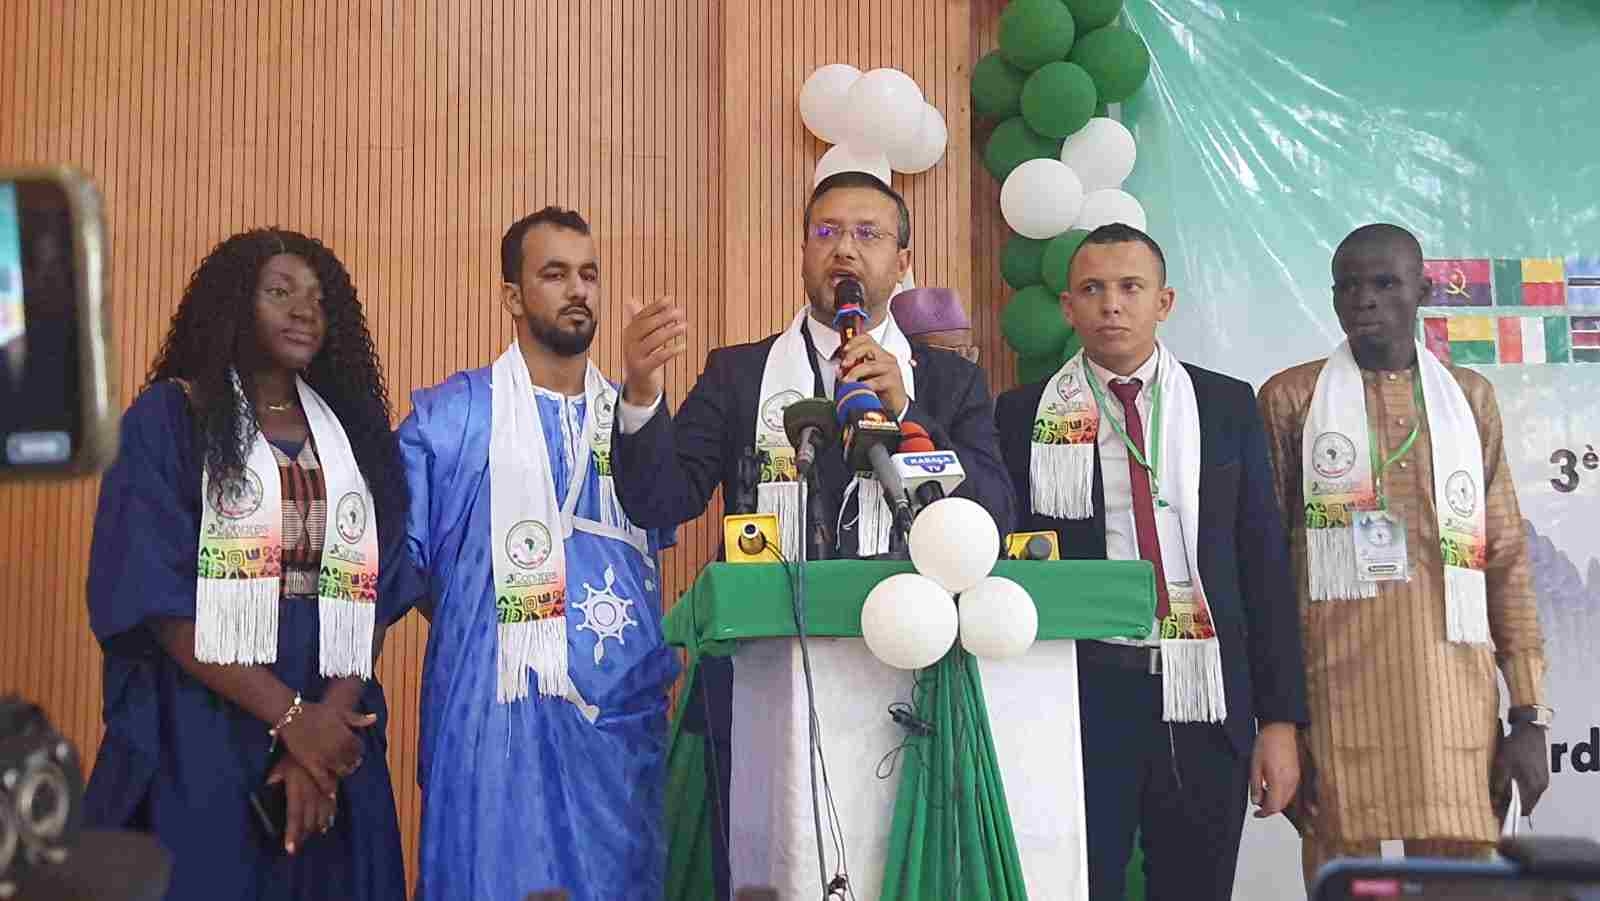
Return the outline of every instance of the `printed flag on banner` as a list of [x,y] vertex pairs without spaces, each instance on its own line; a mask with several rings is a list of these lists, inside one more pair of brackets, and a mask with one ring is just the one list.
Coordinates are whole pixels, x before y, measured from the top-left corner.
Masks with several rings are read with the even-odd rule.
[[1600,309],[1600,256],[1581,257],[1573,256],[1568,258],[1565,263],[1566,277],[1566,302],[1569,307],[1596,309]]
[[1504,316],[1497,319],[1499,364],[1530,364],[1567,363],[1569,359],[1569,346],[1566,316],[1544,317]]
[[1564,260],[1560,258],[1536,258],[1508,259],[1502,258],[1493,261],[1494,303],[1498,306],[1563,306],[1565,290]]
[[1431,316],[1423,319],[1424,345],[1442,361],[1459,365],[1470,364],[1493,364],[1497,362],[1496,345],[1496,329],[1494,317],[1476,315],[1472,316]]
[[1492,364],[1497,363],[1494,321],[1490,316],[1455,316],[1448,319],[1447,330],[1451,362],[1459,365],[1470,364]]
[[1425,274],[1432,280],[1432,293],[1428,306],[1474,307],[1492,306],[1491,265],[1489,259],[1442,259],[1424,261]]
[[1571,328],[1572,360],[1577,363],[1600,363],[1600,316],[1573,316],[1570,318]]

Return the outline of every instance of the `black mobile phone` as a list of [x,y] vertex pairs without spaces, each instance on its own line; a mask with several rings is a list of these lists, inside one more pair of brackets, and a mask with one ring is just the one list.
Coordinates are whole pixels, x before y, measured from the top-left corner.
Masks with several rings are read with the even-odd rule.
[[1600,901],[1600,882],[1579,878],[1532,873],[1510,861],[1477,861],[1421,859],[1391,860],[1340,860],[1329,864],[1319,874],[1311,901],[1361,901],[1380,898],[1411,899],[1418,901],[1456,901],[1460,899],[1498,899],[1502,901]]
[[116,385],[104,308],[106,247],[98,192],[85,176],[68,168],[0,170],[0,479],[66,476],[97,472],[115,452]]
[[257,825],[268,844],[275,849],[282,849],[287,825],[287,800],[286,785],[281,782],[270,784],[263,784],[249,795],[249,802]]

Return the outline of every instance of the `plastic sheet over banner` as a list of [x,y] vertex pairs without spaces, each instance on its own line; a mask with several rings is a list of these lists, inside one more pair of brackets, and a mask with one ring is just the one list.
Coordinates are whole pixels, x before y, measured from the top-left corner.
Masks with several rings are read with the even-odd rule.
[[[1434,354],[1481,371],[1496,386],[1510,462],[1529,535],[1549,667],[1548,698],[1558,712],[1551,737],[1557,772],[1535,815],[1538,834],[1600,834],[1600,698],[1589,687],[1600,673],[1600,467],[1600,225],[1599,4],[1582,0],[1410,0],[1404,3],[1342,0],[1128,0],[1126,17],[1152,49],[1152,78],[1122,112],[1138,143],[1139,162],[1127,186],[1148,208],[1151,233],[1165,248],[1179,307],[1163,333],[1182,357],[1256,383],[1289,366],[1323,356],[1343,338],[1332,310],[1330,264],[1333,247],[1358,224],[1387,220],[1413,230],[1422,244],[1436,285],[1417,332]],[[1240,864],[1239,898],[1299,898],[1299,853],[1293,831],[1281,819],[1249,824]]]

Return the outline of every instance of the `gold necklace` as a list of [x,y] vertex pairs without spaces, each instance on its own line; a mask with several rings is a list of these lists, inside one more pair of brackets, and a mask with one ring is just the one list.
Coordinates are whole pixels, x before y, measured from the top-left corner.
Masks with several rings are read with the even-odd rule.
[[291,399],[279,404],[265,403],[264,408],[270,412],[285,412],[293,408],[296,404],[296,400]]

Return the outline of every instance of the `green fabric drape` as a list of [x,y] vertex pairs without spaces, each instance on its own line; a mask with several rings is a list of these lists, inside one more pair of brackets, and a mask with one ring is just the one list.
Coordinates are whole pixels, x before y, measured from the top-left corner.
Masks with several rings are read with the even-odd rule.
[[896,797],[881,898],[889,899],[959,898],[972,901],[1006,901],[1026,898],[1020,862],[988,721],[978,669],[973,658],[958,647],[920,674],[913,694],[918,714],[933,725],[933,735],[910,737],[899,758],[901,777]]
[[[919,714],[935,726],[932,736],[911,738],[899,757],[900,776],[882,899],[954,897],[1007,901],[1026,897],[976,662],[958,647],[918,675],[914,698]],[[689,664],[670,736],[666,814],[669,848],[666,898],[670,901],[703,901],[714,896],[710,832],[713,822],[704,776],[705,738],[681,728],[683,709],[691,695],[700,654],[732,655],[739,640],[795,635],[790,573],[782,564],[710,564],[664,619],[667,642],[689,650]],[[992,573],[1014,580],[1030,592],[1039,612],[1038,640],[1141,637],[1148,633],[1155,605],[1153,569],[1144,561],[1004,561]],[[807,635],[860,637],[860,610],[870,589],[891,574],[915,571],[907,561],[825,561],[807,564]]]

